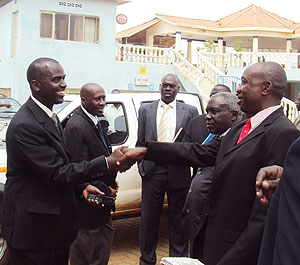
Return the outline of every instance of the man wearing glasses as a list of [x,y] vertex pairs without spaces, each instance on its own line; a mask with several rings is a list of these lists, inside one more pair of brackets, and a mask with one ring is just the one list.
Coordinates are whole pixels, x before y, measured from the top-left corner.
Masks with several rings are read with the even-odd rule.
[[[167,191],[168,203],[169,229],[169,255],[173,257],[184,256],[188,256],[188,248],[187,241],[183,233],[181,221],[181,213],[189,187],[191,178],[181,174],[182,167],[174,166],[167,166],[163,165],[158,162],[146,161],[141,161],[138,166],[140,174],[142,178],[142,205],[140,231],[140,247],[141,251],[140,264],[145,265],[156,264],[156,256],[155,251],[158,238],[158,228],[165,195]],[[198,110],[194,107],[175,100],[177,94],[179,89],[179,82],[175,74],[167,74],[163,76],[160,86],[161,99],[142,106],[139,111],[138,124],[138,138],[136,146],[140,147],[144,147],[147,141],[172,142],[179,142],[183,140],[184,133],[189,121],[194,117],[198,115]]]

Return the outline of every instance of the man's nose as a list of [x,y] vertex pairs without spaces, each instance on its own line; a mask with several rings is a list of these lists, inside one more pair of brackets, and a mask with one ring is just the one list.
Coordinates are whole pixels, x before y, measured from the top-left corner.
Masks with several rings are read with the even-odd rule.
[[67,86],[66,82],[64,81],[66,80],[62,80],[61,84],[60,82],[60,87],[66,88]]

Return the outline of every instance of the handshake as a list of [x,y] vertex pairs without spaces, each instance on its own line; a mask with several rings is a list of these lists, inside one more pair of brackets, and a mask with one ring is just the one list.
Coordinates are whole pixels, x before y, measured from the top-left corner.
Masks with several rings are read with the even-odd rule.
[[110,170],[115,172],[119,171],[120,172],[124,172],[131,168],[131,166],[135,164],[135,162],[139,162],[139,161],[143,160],[147,152],[147,148],[145,147],[132,148],[128,148],[128,146],[122,146],[114,150],[114,151],[108,158],[107,156],[107,161],[109,169]]

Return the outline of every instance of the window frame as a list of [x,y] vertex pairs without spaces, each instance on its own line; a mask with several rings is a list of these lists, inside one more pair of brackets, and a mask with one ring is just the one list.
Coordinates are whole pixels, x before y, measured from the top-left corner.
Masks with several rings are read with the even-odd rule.
[[[101,17],[97,16],[92,16],[79,14],[71,13],[58,12],[44,11],[40,11],[40,18],[39,37],[42,39],[47,39],[63,41],[79,42],[86,43],[99,43],[100,41],[100,33]],[[59,39],[55,38],[55,21],[56,23],[55,16],[56,14],[67,15],[68,17],[68,25],[67,40]],[[72,40],[70,39],[71,31],[71,16],[80,17],[82,17],[83,21],[82,30],[82,40],[80,41],[76,40]],[[48,14],[52,15],[52,22],[51,37],[43,37],[41,36],[42,24],[42,15],[44,14]],[[93,19],[95,19],[94,37],[94,41],[89,41],[85,40],[86,22],[86,18]]]

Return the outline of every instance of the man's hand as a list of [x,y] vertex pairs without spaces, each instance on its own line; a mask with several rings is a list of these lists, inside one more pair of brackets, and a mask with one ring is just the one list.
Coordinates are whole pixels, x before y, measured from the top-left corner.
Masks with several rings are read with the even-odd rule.
[[129,148],[125,147],[121,149],[124,154],[123,157],[116,163],[120,166],[128,164],[126,163],[138,162],[144,159],[145,156],[147,152],[147,148],[145,147]]
[[111,196],[115,198],[117,197],[117,195],[119,188],[119,184],[117,180],[115,181],[116,185],[116,187],[114,190],[113,188],[109,186],[109,187],[111,191]]
[[108,157],[107,158],[107,162],[110,170],[117,172],[117,171],[124,172],[129,169],[130,169],[133,164],[135,164],[135,162],[137,161],[128,159],[129,160],[124,161],[124,163],[120,164],[119,161],[123,158],[124,154],[123,150],[128,148],[128,146],[122,146],[118,148]]
[[90,184],[89,185],[88,184],[84,190],[83,190],[82,194],[87,201],[88,201],[89,205],[93,207],[97,207],[101,206],[104,207],[104,204],[100,205],[100,203],[95,201],[92,199],[87,199],[89,193],[103,195],[105,195],[105,193],[101,191],[96,187]]
[[275,190],[279,182],[282,172],[283,168],[279,166],[275,165],[272,166],[264,167],[260,169],[257,175],[256,182],[256,197],[261,200],[260,201],[262,205],[268,205],[269,202],[272,194]]

